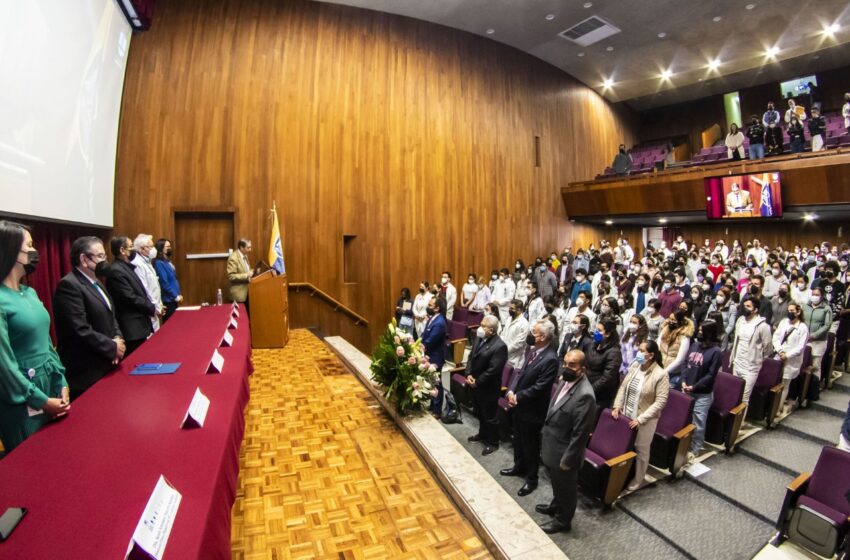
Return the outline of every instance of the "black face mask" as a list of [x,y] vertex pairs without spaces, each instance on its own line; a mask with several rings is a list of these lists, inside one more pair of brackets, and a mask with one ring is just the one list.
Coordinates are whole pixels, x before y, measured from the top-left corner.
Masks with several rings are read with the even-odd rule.
[[421,293],[425,293],[425,288],[420,288],[419,291]]
[[28,263],[24,265],[24,270],[27,275],[33,274],[36,270],[39,262],[39,254],[37,250],[33,249],[27,251],[28,259]]
[[135,257],[137,253],[137,251],[133,249],[129,249],[127,253],[127,257],[129,261],[132,261]]
[[536,342],[535,338],[533,334],[529,334],[526,338],[526,342],[528,346],[534,346]]
[[569,383],[576,381],[579,377],[578,372],[567,367],[563,367],[561,374],[563,380]]
[[108,274],[111,266],[108,261],[102,261],[97,263],[95,269],[95,275],[99,277],[106,277]]
[[171,258],[173,254],[173,251],[171,250],[167,250],[169,251],[165,251],[164,254],[166,257]]
[[779,297],[783,299],[785,299],[788,295],[788,291],[786,290],[779,290],[778,293]]
[[429,307],[430,308],[426,308],[426,312],[428,316],[432,316],[436,315],[438,309]]

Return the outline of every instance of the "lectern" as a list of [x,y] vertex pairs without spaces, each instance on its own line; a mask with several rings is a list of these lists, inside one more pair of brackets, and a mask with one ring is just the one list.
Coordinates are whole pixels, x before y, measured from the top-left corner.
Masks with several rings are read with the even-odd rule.
[[289,327],[288,318],[288,284],[286,275],[276,275],[270,270],[252,278],[249,283],[250,321],[252,344],[252,348],[282,348],[287,344]]

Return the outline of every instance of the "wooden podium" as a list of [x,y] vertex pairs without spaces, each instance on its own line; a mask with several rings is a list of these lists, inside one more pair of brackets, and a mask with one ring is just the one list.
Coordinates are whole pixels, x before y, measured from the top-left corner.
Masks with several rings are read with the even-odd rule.
[[252,348],[282,348],[287,344],[289,327],[288,318],[288,283],[286,275],[275,275],[273,271],[269,270],[250,279],[249,286],[250,320]]

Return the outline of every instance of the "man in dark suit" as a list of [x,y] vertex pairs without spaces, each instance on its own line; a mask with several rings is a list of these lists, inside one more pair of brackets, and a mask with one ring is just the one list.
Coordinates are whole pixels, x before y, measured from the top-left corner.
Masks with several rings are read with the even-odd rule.
[[540,452],[541,430],[546,418],[553,383],[558,370],[558,360],[553,344],[555,337],[555,328],[553,323],[546,318],[535,322],[527,339],[527,344],[531,347],[526,356],[525,363],[506,394],[512,417],[514,433],[514,466],[500,471],[503,476],[525,476],[525,483],[518,492],[519,497],[527,495],[537,489]]
[[445,318],[446,303],[444,298],[435,297],[430,300],[426,309],[428,320],[420,338],[423,344],[424,351],[430,363],[436,366],[437,378],[435,385],[438,393],[432,400],[429,409],[432,414],[438,416],[442,413],[443,397],[444,390],[442,384],[442,371],[445,361],[445,352],[447,325]]
[[115,307],[115,315],[126,342],[126,358],[153,333],[151,319],[157,312],[156,306],[151,302],[143,285],[134,270],[134,266],[130,262],[133,250],[133,245],[130,239],[124,236],[118,236],[110,239],[110,247],[114,260],[107,274],[106,285]]
[[60,280],[53,298],[54,317],[58,342],[58,352],[64,365],[72,399],[77,397],[110,371],[124,356],[126,347],[114,313],[114,304],[106,289],[97,278],[96,270],[103,271],[106,256],[102,241],[96,237],[81,237],[73,242],[71,249],[71,263],[75,268]]
[[585,374],[586,370],[584,353],[579,350],[571,350],[565,355],[562,375],[550,404],[542,432],[542,459],[552,482],[554,497],[550,504],[540,504],[535,507],[537,512],[554,516],[552,521],[542,526],[543,531],[550,534],[571,529],[571,522],[576,510],[578,474],[583,462],[588,438],[596,418],[595,395],[591,384]]
[[498,401],[500,395],[502,370],[507,362],[507,347],[497,334],[499,320],[493,316],[485,316],[481,321],[482,337],[478,338],[475,342],[466,366],[467,383],[473,390],[474,413],[479,420],[479,430],[477,434],[469,437],[469,441],[482,441],[486,444],[482,455],[489,455],[499,448],[499,439],[497,423]]

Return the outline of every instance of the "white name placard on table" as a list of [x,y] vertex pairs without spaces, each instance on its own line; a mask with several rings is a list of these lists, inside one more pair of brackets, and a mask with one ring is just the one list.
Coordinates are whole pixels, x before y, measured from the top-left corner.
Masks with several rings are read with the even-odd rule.
[[210,402],[209,398],[202,394],[199,388],[197,388],[187,411],[181,423],[181,428],[202,428],[209,408]]
[[240,316],[238,306],[236,305],[234,305],[232,312],[232,317],[237,318]]
[[161,560],[182,498],[180,494],[161,474],[133,534],[125,558],[126,560],[147,559]]
[[231,347],[233,343],[233,337],[229,330],[225,330],[223,337],[220,344],[220,347]]
[[215,349],[211,361],[209,365],[206,373],[221,373],[223,369],[224,359],[218,351],[218,349]]
[[228,326],[228,329],[235,330],[236,328],[237,330],[238,324],[235,318],[233,317],[231,317],[230,322]]

